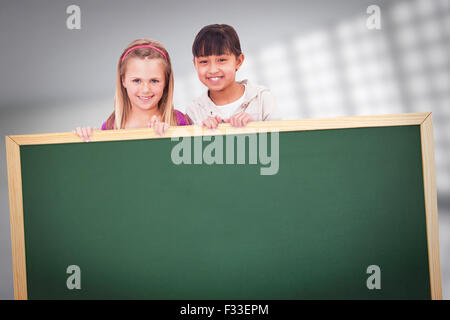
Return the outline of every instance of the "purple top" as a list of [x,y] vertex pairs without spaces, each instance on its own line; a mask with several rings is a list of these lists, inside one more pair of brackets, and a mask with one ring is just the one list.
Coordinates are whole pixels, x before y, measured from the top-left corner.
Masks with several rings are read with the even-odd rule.
[[[189,121],[187,116],[186,116],[181,112],[177,110],[174,110],[175,113],[177,126],[181,126],[190,125],[190,121]],[[101,130],[108,130],[107,127],[107,121],[105,121],[102,125]]]
[[184,126],[189,125],[191,124],[189,119],[188,116],[177,110],[174,110],[176,116],[176,120],[177,126]]

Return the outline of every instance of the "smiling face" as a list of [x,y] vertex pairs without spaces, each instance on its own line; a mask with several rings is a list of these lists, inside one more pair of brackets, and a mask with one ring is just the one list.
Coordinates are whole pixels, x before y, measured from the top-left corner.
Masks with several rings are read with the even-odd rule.
[[137,108],[141,110],[150,110],[154,108],[158,108],[158,104],[163,95],[166,83],[165,74],[165,63],[160,59],[148,59],[132,58],[127,61],[125,74],[122,78],[122,84],[125,89],[126,87],[127,94],[133,108]]
[[236,57],[234,54],[224,54],[220,55],[212,55],[201,57],[194,57],[194,64],[200,81],[211,91],[215,92],[224,91],[234,85],[236,72],[242,65],[244,58],[243,53]]

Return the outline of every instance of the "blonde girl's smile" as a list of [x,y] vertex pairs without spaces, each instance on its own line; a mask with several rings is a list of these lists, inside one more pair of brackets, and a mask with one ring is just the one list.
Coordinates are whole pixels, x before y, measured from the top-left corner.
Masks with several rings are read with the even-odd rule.
[[155,96],[153,95],[151,96],[138,96],[138,97],[142,102],[147,103],[151,101],[151,99]]

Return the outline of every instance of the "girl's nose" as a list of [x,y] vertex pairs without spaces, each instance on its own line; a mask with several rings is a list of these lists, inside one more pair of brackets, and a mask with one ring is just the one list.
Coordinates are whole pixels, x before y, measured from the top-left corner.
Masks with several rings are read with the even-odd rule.
[[149,92],[150,90],[150,84],[145,82],[144,82],[142,90],[144,91],[142,92]]
[[210,63],[209,68],[209,73],[214,73],[218,71],[218,67],[216,63],[215,62],[211,62],[213,63]]

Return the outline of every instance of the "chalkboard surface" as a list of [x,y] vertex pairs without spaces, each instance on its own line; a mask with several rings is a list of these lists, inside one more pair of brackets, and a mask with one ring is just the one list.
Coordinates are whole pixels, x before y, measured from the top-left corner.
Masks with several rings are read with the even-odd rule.
[[[330,299],[430,299],[430,271],[425,208],[420,125],[279,132],[279,168],[275,175],[261,175],[262,164],[233,164],[174,164],[171,158],[172,151],[179,142],[169,138],[125,141],[24,145],[20,146],[26,267],[26,283],[28,299]],[[69,290],[67,268],[72,265],[79,266],[81,288]],[[368,289],[368,267],[376,265],[380,271],[380,288]],[[212,143],[220,136],[212,136]]]

